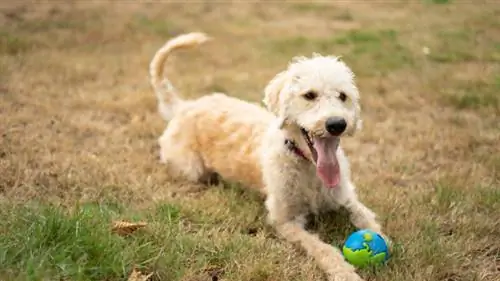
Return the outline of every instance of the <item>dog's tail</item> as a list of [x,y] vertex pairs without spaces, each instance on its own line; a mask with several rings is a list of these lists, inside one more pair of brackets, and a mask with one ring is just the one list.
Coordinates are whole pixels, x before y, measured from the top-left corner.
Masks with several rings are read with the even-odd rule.
[[150,63],[149,69],[150,77],[150,82],[156,94],[158,101],[158,109],[162,117],[166,120],[170,120],[179,104],[183,101],[182,100],[173,86],[170,82],[164,75],[164,65],[168,57],[174,50],[184,48],[193,47],[201,44],[210,39],[206,34],[199,32],[194,32],[192,33],[183,34],[171,39],[165,43],[165,45],[158,50]]

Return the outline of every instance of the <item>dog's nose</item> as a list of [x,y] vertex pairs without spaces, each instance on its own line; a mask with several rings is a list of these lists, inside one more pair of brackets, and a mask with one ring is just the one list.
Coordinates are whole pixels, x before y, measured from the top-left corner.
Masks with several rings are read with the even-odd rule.
[[347,126],[346,120],[344,118],[338,117],[331,117],[326,120],[326,121],[325,125],[326,129],[330,134],[335,135],[339,135],[344,132]]

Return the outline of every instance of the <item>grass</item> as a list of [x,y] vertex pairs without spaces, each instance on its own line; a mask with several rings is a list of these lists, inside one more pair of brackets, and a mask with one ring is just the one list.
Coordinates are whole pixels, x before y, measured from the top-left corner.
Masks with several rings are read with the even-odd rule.
[[490,109],[494,112],[500,112],[500,97],[497,95],[500,90],[500,76],[494,76],[492,77],[487,77],[481,81],[457,81],[453,87],[444,97],[448,99],[448,102],[460,110],[467,109],[479,110],[484,109]]
[[291,56],[299,54],[308,55],[314,52],[330,53],[342,56],[343,60],[354,61],[351,65],[355,72],[361,75],[369,76],[411,66],[413,63],[413,58],[405,46],[401,44],[396,30],[388,29],[382,30],[355,30],[349,31],[324,38],[312,38],[301,35],[288,38],[280,38],[275,41],[266,41],[269,51],[274,54],[288,54]]
[[453,1],[447,0],[429,0],[425,1],[433,4],[449,4]]
[[[69,211],[60,207],[43,205],[15,206],[1,210],[4,220],[0,226],[0,231],[4,239],[0,242],[3,252],[0,258],[0,275],[18,280],[36,280],[57,278],[68,280],[120,280],[129,275],[133,268],[155,273],[155,278],[163,280],[179,279],[188,271],[198,271],[217,266],[223,268],[230,265],[231,259],[248,251],[251,241],[243,235],[236,235],[222,243],[219,239],[210,238],[212,225],[206,223],[192,222],[183,214],[178,206],[162,203],[144,212],[127,212],[125,206],[87,203]],[[147,231],[140,231],[129,237],[122,237],[110,232],[112,219],[125,219],[129,221],[147,221],[149,225]]]
[[325,2],[324,3],[318,2],[313,3],[294,3],[290,5],[291,10],[300,13],[311,13],[315,15],[328,16],[334,19],[342,21],[351,21],[354,19],[353,16],[348,9],[341,9]]
[[489,187],[491,188],[484,188],[480,189],[478,196],[477,195],[476,203],[480,209],[484,210],[485,212],[494,214],[496,210],[500,207],[500,190],[494,187]]
[[[497,141],[500,137],[498,64],[500,35],[497,21],[500,9],[494,2],[471,5],[461,1],[424,1],[412,3],[293,3],[285,4],[217,3],[207,2],[199,5],[98,2],[81,1],[73,3],[42,3],[32,7],[5,3],[0,10],[0,217],[0,280],[126,280],[134,268],[153,274],[150,280],[202,281],[207,280],[269,281],[274,280],[323,280],[323,274],[302,250],[281,240],[266,223],[263,201],[256,193],[230,183],[209,187],[193,186],[171,180],[158,160],[156,140],[165,125],[157,113],[155,98],[147,81],[147,66],[154,52],[173,34],[196,30],[207,31],[215,40],[197,51],[180,52],[167,63],[169,77],[184,96],[195,97],[209,91],[224,91],[247,100],[261,101],[263,86],[295,56],[316,52],[340,55],[354,70],[362,98],[364,129],[360,135],[344,142],[361,200],[377,213],[387,233],[396,241],[388,266],[358,271],[367,280],[444,281],[497,281],[500,273],[500,221],[500,166]],[[344,210],[311,218],[308,228],[330,244],[340,246],[353,229]],[[124,238],[110,231],[113,220],[144,221],[149,225]]]
[[106,277],[117,278],[127,276],[127,269],[123,266],[139,259],[139,266],[153,251],[151,244],[146,241],[127,241],[117,236],[113,236],[107,227],[112,212],[105,206],[91,206],[87,205],[69,214],[63,210],[53,207],[15,207],[3,212],[2,215],[7,221],[15,219],[16,225],[2,223],[1,230],[5,238],[1,246],[4,251],[0,261],[2,270],[9,269],[2,274],[11,274],[20,280],[40,280],[46,278],[55,278],[77,280],[101,279]]
[[[499,62],[499,54],[496,47],[500,42],[500,38],[494,36],[490,36],[489,32],[485,29],[474,27],[478,19],[471,19],[462,26],[436,30],[436,40],[431,44],[432,51],[429,55],[430,60],[440,63],[451,63],[477,61],[479,60],[484,61]],[[482,20],[492,27],[496,25],[490,17],[495,17],[487,13],[483,15],[477,15],[485,18]]]
[[[360,71],[367,68],[376,69],[377,71],[390,71],[405,67],[411,66],[413,63],[411,55],[406,49],[404,45],[401,44],[396,30],[388,29],[387,30],[367,31],[357,30],[348,32],[343,36],[334,40],[336,44],[350,46],[350,51],[345,55],[345,59],[348,60],[358,59],[363,62],[362,65],[357,66]],[[367,65],[368,60],[373,62],[371,64]],[[371,71],[366,74],[372,73]]]
[[168,22],[164,20],[151,18],[145,15],[136,15],[133,20],[129,23],[130,27],[128,27],[136,32],[140,30],[157,35],[164,38],[168,38],[174,36],[176,32],[174,31],[176,30],[172,23]]
[[10,32],[4,31],[0,31],[0,54],[13,55],[21,54],[21,53],[29,51],[33,47],[33,43],[25,38],[16,35]]

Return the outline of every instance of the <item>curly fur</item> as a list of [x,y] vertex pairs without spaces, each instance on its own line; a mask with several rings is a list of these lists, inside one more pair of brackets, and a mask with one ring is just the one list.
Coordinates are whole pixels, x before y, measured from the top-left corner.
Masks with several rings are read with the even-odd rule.
[[[198,45],[209,40],[204,33],[190,33],[171,39],[157,52],[150,65],[151,83],[157,95],[161,115],[170,122],[159,139],[161,159],[175,175],[194,182],[198,182],[214,172],[228,180],[239,182],[248,187],[258,189],[266,198],[265,205],[268,211],[268,221],[285,240],[302,246],[317,262],[327,275],[328,280],[362,280],[351,265],[344,261],[341,252],[304,229],[304,219],[307,214],[344,207],[350,212],[351,221],[358,228],[371,229],[381,234],[381,227],[375,218],[375,214],[358,200],[350,175],[348,160],[340,146],[336,152],[340,170],[340,185],[334,188],[325,188],[316,174],[315,165],[310,161],[313,157],[301,132],[301,127],[318,136],[329,134],[324,130],[326,118],[339,115],[347,120],[346,135],[353,135],[361,126],[359,94],[354,82],[354,75],[347,65],[335,57],[315,54],[311,58],[301,57],[294,59],[285,70],[277,74],[269,83],[265,89],[264,103],[268,109],[217,92],[194,100],[182,100],[171,84],[163,75],[163,66],[168,56],[176,49]],[[300,158],[284,145],[286,139],[294,141],[308,159]],[[305,100],[303,94],[311,89],[320,94],[314,101]],[[343,102],[339,98],[341,92],[348,98]]]

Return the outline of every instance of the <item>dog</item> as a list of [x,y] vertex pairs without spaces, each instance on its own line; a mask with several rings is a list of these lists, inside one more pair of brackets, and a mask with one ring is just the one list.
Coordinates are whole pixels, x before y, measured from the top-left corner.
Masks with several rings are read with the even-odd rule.
[[307,215],[344,207],[350,215],[350,219],[356,228],[373,230],[386,238],[374,213],[356,198],[355,186],[351,180],[348,160],[339,142],[345,136],[351,136],[360,130],[362,123],[361,116],[360,97],[351,69],[337,57],[314,54],[310,57],[297,57],[292,59],[287,68],[272,78],[264,90],[263,106],[238,99],[222,93],[214,93],[190,100],[182,99],[171,83],[164,75],[164,64],[173,51],[197,46],[212,39],[203,32],[192,32],[172,38],[156,52],[150,64],[150,82],[157,96],[159,113],[169,123],[158,141],[160,148],[160,159],[174,176],[193,182],[203,181],[215,173],[227,180],[238,182],[247,187],[256,189],[264,196],[268,222],[282,238],[289,242],[298,244],[312,257],[326,274],[327,280],[344,281],[354,281],[363,280],[356,272],[355,268],[345,261],[339,249],[324,242],[317,236],[304,228]]

